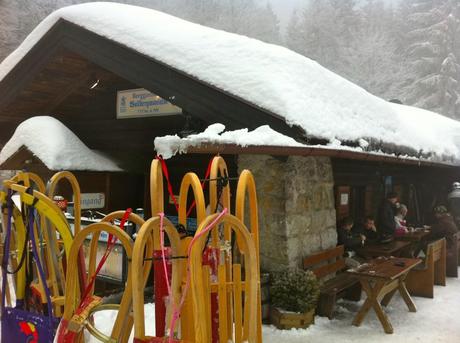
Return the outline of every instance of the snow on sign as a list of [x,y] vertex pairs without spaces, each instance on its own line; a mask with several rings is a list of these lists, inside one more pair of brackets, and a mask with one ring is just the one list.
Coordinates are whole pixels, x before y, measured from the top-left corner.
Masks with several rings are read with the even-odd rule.
[[183,111],[179,107],[175,106],[169,102],[155,94],[152,93],[145,89],[142,88],[138,89],[134,89],[119,91],[117,93],[117,119],[131,118],[135,118],[151,116],[158,116],[179,114]]
[[80,205],[81,203],[81,209],[100,209],[105,207],[105,194],[103,193],[82,193],[81,196]]

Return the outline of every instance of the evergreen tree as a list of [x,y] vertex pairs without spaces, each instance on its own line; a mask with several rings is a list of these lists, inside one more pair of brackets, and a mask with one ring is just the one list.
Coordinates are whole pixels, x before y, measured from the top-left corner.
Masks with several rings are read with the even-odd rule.
[[258,5],[252,0],[146,0],[126,0],[126,2],[163,11],[182,18],[199,24],[234,33],[245,35],[271,43],[277,43],[281,41],[279,25],[279,21],[270,4],[262,5]]
[[353,51],[353,55],[347,57],[350,62],[345,72],[345,76],[371,93],[385,99],[396,98],[400,97],[401,84],[404,80],[404,64],[400,58],[396,53],[396,45],[394,40],[390,38],[386,32],[377,30],[368,31],[362,30],[357,34],[355,44],[359,44]]
[[288,24],[286,29],[285,44],[288,48],[292,50],[297,52],[302,53],[303,48],[303,43],[302,38],[303,40],[302,29],[300,23],[298,12],[297,10],[294,10],[291,16]]
[[428,0],[410,0],[409,4],[413,11],[408,17],[408,23],[410,27],[407,37],[408,45],[406,51],[406,56],[411,65],[412,76],[409,80],[405,89],[406,101],[410,104],[438,112],[454,118],[460,119],[460,91],[459,82],[460,78],[459,51],[460,50],[458,36],[460,32],[460,6],[457,1],[449,0],[432,1]]
[[[207,26],[249,36],[271,43],[277,43],[281,41],[278,18],[269,5],[258,5],[252,0],[116,0],[112,2],[126,3],[155,9]],[[33,29],[42,20],[55,9],[72,4],[88,2],[91,0],[0,0],[0,49],[0,61],[13,50]]]
[[16,13],[22,13],[27,15],[19,15],[19,22],[17,27],[22,37],[20,37],[22,41],[28,33],[29,33],[47,16],[52,12],[64,4],[56,0],[36,0],[32,1],[26,0],[17,0],[14,1],[16,8]]
[[386,5],[380,0],[368,0],[364,2],[349,1],[337,0],[316,0],[306,7],[300,17],[294,12],[287,27],[286,44],[289,48],[316,60],[321,64],[364,88],[373,94],[386,98],[400,97],[400,90],[407,76],[395,32],[396,17],[392,8]]
[[19,33],[17,28],[18,26],[18,19],[15,13],[15,9],[12,2],[3,0],[0,0],[0,61],[4,58],[15,48]]
[[386,5],[380,0],[368,0],[360,10],[360,25],[355,34],[353,41],[354,47],[351,54],[347,58],[349,65],[346,75],[354,82],[361,86],[370,92],[385,99],[396,98],[400,98],[402,86],[407,77],[407,66],[404,62],[395,28],[397,23],[393,8]]
[[249,33],[251,37],[270,43],[274,43],[279,44],[281,41],[279,22],[278,18],[274,12],[272,7],[269,2],[265,6],[259,7],[257,11],[257,15],[252,19],[251,24],[252,28],[250,33]]
[[294,12],[287,27],[286,40],[286,45],[293,50],[298,52],[318,62],[327,68],[332,70],[340,74],[345,74],[347,63],[343,57],[351,54],[353,38],[359,25],[359,17],[356,10],[356,4],[355,0],[312,0],[300,13]]
[[315,0],[303,11],[300,23],[301,31],[303,38],[302,46],[299,50],[306,56],[318,62],[328,68],[337,71],[340,60],[340,24],[336,22],[340,18],[335,18],[335,10],[329,1]]

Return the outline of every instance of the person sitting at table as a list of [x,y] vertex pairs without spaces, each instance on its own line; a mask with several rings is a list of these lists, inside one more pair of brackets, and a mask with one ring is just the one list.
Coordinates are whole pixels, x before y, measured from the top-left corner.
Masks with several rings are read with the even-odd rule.
[[407,206],[403,204],[399,204],[399,205],[396,209],[396,214],[394,218],[396,225],[395,232],[395,236],[401,236],[405,234],[409,231],[407,225],[407,223],[405,219],[406,216],[408,211]]
[[379,208],[378,212],[377,221],[377,226],[378,232],[382,241],[385,241],[389,239],[394,235],[396,227],[395,216],[395,206],[398,200],[398,195],[394,192],[389,192]]
[[349,267],[356,267],[362,263],[359,260],[354,258],[355,254],[355,249],[364,245],[366,238],[364,235],[356,233],[352,229],[354,222],[351,217],[345,217],[341,222],[337,230],[338,238],[338,245],[343,245],[346,252],[345,264]]
[[356,248],[362,246],[362,242],[367,238],[365,236],[356,232],[352,230],[354,223],[353,219],[350,217],[345,217],[341,222],[337,230],[338,240],[338,245],[344,245],[345,251],[352,251]]
[[365,238],[366,243],[373,243],[377,242],[379,238],[379,234],[378,233],[375,225],[374,218],[370,216],[366,216],[361,222],[361,225],[360,225],[355,228],[353,228],[353,232],[354,230],[356,234],[364,235],[366,239]]
[[446,247],[448,251],[455,246],[456,242],[454,235],[459,231],[455,223],[453,218],[445,206],[441,205],[435,207],[433,211],[436,219],[436,221],[431,227],[430,233],[427,237],[428,240],[435,240],[443,238],[447,239],[446,240]]

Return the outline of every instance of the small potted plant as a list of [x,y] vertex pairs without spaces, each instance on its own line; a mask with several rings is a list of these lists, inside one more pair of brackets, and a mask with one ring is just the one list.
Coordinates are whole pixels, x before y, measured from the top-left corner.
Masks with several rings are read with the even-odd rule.
[[315,275],[310,271],[299,270],[297,269],[286,272],[274,273],[272,279],[270,289],[271,306],[270,315],[271,322],[279,329],[306,328],[314,322],[314,315],[320,292],[319,283]]

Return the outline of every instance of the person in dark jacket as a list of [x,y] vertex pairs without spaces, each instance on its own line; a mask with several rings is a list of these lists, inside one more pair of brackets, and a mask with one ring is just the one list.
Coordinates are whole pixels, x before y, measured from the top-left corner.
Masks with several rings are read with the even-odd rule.
[[356,248],[362,246],[365,240],[365,236],[358,233],[353,232],[352,229],[354,222],[352,218],[348,217],[341,221],[339,228],[337,229],[338,239],[338,245],[344,245],[345,251],[352,251]]
[[377,226],[378,232],[381,237],[386,237],[393,236],[395,232],[396,227],[396,223],[394,218],[395,216],[395,207],[398,200],[398,196],[396,192],[391,192],[387,194],[386,198],[381,205],[378,212],[377,222]]
[[379,237],[375,224],[374,219],[373,217],[367,216],[362,220],[361,225],[358,226],[352,230],[357,234],[364,235],[366,238],[366,243],[374,243],[378,241]]
[[454,236],[458,231],[458,229],[455,223],[453,218],[445,206],[441,205],[434,208],[434,214],[436,219],[436,223],[432,225],[430,235],[426,238],[429,240],[435,240],[443,238],[446,238],[446,246],[448,251],[456,246],[457,243]]
[[454,182],[452,186],[452,190],[451,191],[448,195],[448,209],[452,216],[457,226],[460,226],[460,183],[458,182]]

